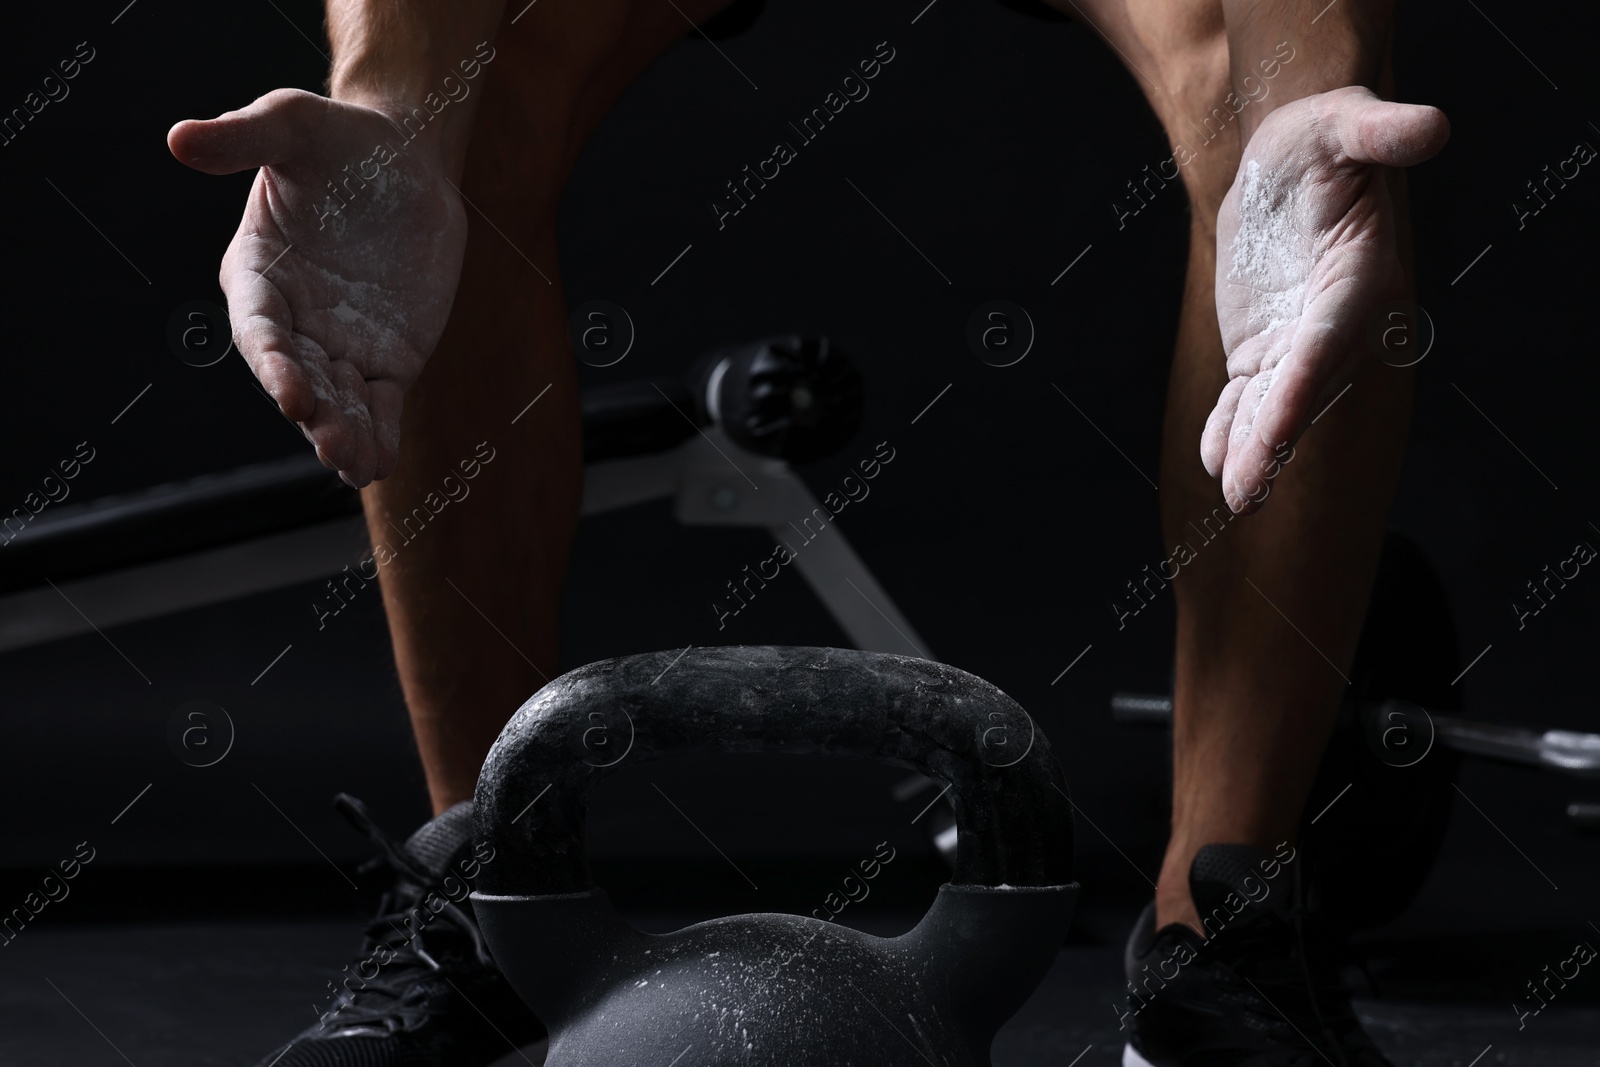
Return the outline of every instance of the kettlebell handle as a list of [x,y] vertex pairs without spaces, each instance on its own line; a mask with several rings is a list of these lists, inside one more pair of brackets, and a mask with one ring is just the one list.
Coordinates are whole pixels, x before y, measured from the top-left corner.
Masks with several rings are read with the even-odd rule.
[[495,861],[483,866],[478,891],[490,894],[569,894],[594,889],[583,842],[588,798],[593,787],[616,767],[636,761],[699,753],[773,752],[866,758],[910,766],[947,783],[959,833],[954,884],[980,886],[1062,886],[1072,882],[1072,823],[1062,772],[1046,740],[1023,709],[996,687],[967,672],[929,660],[881,653],[812,647],[729,646],[640,654],[597,662],[568,672],[543,687],[515,713],[489,753],[476,787],[475,814],[477,837],[494,848]]

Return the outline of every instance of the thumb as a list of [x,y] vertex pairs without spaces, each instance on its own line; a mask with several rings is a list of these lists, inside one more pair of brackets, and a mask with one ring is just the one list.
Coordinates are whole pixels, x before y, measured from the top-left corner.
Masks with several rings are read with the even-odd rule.
[[1432,106],[1385,101],[1369,96],[1342,111],[1337,126],[1342,148],[1347,156],[1355,162],[1397,167],[1410,167],[1437,155],[1450,136],[1450,125],[1443,112]]
[[325,114],[327,99],[301,90],[282,89],[266,94],[244,108],[207,120],[184,120],[174,125],[167,134],[168,148],[179,161],[202,172],[219,175],[283,163],[303,149],[311,126]]

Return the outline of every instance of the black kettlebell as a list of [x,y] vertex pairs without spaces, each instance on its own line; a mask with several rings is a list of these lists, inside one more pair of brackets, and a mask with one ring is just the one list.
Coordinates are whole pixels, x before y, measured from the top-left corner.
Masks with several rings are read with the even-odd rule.
[[[1036,988],[1058,953],[1073,911],[1071,810],[1059,764],[1026,712],[990,683],[947,665],[898,655],[806,647],[722,647],[629,656],[580,667],[547,684],[515,714],[489,753],[476,790],[476,836],[494,849],[471,900],[493,956],[514,987],[550,1029],[547,1067],[850,1064],[875,1067],[987,1067],[994,1034]],[[697,753],[771,752],[872,758],[909,766],[948,783],[960,833],[955,875],[914,930],[884,939],[805,916],[754,913],[717,919],[664,935],[642,934],[623,920],[591,878],[583,846],[588,792],[621,762]]]

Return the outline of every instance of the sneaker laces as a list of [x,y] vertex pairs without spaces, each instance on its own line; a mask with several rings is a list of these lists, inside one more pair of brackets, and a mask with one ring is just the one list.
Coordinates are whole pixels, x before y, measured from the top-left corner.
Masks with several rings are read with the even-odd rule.
[[[1328,1015],[1323,1012],[1324,988],[1313,973],[1311,963],[1312,949],[1307,929],[1308,910],[1302,873],[1304,868],[1303,864],[1295,869],[1290,919],[1294,933],[1293,953],[1309,995],[1308,999],[1312,1014],[1327,1044],[1331,1046],[1337,1059],[1338,1067],[1350,1067],[1341,1047],[1341,1043],[1330,1024]],[[1354,1014],[1348,1003],[1348,994],[1337,980],[1339,976],[1334,972],[1332,985],[1336,987],[1337,1008],[1346,1013]]]
[[[1292,988],[1309,1010],[1310,1019],[1300,1020],[1308,1026],[1313,1021],[1323,1043],[1312,1042],[1310,1033],[1298,1032],[1322,1061],[1340,1067],[1380,1067],[1388,1062],[1366,1038],[1339,972],[1339,961],[1354,962],[1370,977],[1363,962],[1321,920],[1313,907],[1309,906],[1301,869],[1297,867],[1290,906],[1285,917],[1294,937],[1290,953],[1298,982],[1283,974],[1262,981],[1264,985]],[[1284,1017],[1294,1027],[1292,1018]]]
[[[1284,1043],[1305,1043],[1292,1060],[1272,1059],[1273,1067],[1296,1067],[1332,1064],[1336,1067],[1375,1067],[1386,1062],[1380,1056],[1368,1057],[1364,1048],[1354,1053],[1345,1047],[1352,1034],[1362,1032],[1347,991],[1331,961],[1343,951],[1336,938],[1319,924],[1298,893],[1284,915],[1262,910],[1240,918],[1216,936],[1225,942],[1229,966],[1242,984],[1240,993],[1261,1004],[1254,1012],[1265,1026],[1278,1030]],[[1286,938],[1289,958],[1285,959]]]
[[[485,967],[493,964],[474,917],[434,887],[436,877],[418,863],[403,846],[378,826],[361,800],[342,793],[335,798],[335,808],[376,844],[379,854],[357,870],[364,877],[382,873],[386,884],[377,913],[365,927],[361,960],[355,966],[377,962],[372,957],[381,947],[390,951],[392,957],[378,965],[372,979],[356,973],[361,985],[354,989],[344,986],[319,1022],[324,1026],[380,1026],[390,1031],[418,1026],[426,1016],[429,979],[445,970],[441,960]],[[422,903],[431,892],[445,901],[438,911]],[[416,924],[417,913],[433,917]],[[407,934],[407,921],[419,927]]]

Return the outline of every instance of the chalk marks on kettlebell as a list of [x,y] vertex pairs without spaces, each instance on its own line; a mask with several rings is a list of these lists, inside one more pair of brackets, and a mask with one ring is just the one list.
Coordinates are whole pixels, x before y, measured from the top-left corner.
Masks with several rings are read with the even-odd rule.
[[[625,708],[617,707],[591,711],[582,719],[574,722],[573,727],[583,726],[576,736],[578,747],[586,754],[582,762],[591,767],[601,769],[613,767],[622,761],[632,750],[636,735],[633,720]],[[626,744],[622,746],[621,754],[611,758],[612,731],[621,725],[615,719],[619,713],[626,727]],[[592,755],[603,757],[597,761],[587,758]]]
[[513,825],[541,798],[549,791],[554,783],[549,783],[531,800],[524,807],[511,821]]
[[673,659],[671,663],[665,668],[654,678],[650,684],[654,685],[669,671],[676,665],[689,650],[693,648],[692,644],[688,646]]
[[[1020,755],[999,761],[989,759],[987,753],[993,750],[1003,757],[1009,757],[1009,751],[1004,751],[1009,744],[1008,726],[1004,724],[986,727],[982,732],[979,739],[984,753],[981,757],[986,764],[998,768],[1014,766],[1022,761],[1032,751],[1037,735],[1037,729],[1031,717],[1024,709],[1018,707],[1014,710],[1021,714],[1028,724],[1028,740]],[[993,720],[1002,718],[1011,712],[992,711],[988,715],[988,719]],[[998,739],[990,738],[997,733]]]
[[[646,1046],[666,1053],[692,1043],[678,1063],[707,1067],[717,1063],[787,1064],[802,1046],[816,1062],[929,1063],[925,1048],[962,1062],[982,1063],[1000,1025],[1024,1004],[1056,958],[1076,901],[1069,811],[1049,800],[1049,786],[1065,793],[1061,770],[1040,727],[1027,757],[1010,770],[992,770],[980,760],[983,732],[1007,723],[987,740],[1008,764],[1024,746],[1022,720],[1003,691],[959,669],[907,656],[829,648],[743,646],[696,649],[676,667],[667,686],[649,684],[672,656],[659,652],[604,661],[571,671],[512,718],[491,752],[477,786],[477,830],[508,857],[487,871],[473,905],[487,946],[517,994],[550,1025],[550,1067],[626,1060]],[[972,839],[922,919],[905,935],[886,939],[812,916],[770,913],[729,916],[650,936],[630,926],[594,881],[585,857],[583,818],[592,783],[570,745],[574,725],[583,730],[590,710],[624,705],[639,724],[639,759],[755,751],[864,759],[938,770],[954,785]],[[867,896],[872,877],[893,854],[885,842],[876,858],[857,866],[826,904],[829,917]],[[505,820],[547,781],[562,819],[529,818],[535,826],[510,828]],[[761,888],[657,781],[651,785],[751,886]],[[884,1018],[918,1051],[908,1052],[882,1028]],[[574,979],[593,960],[607,961],[588,981]]]
[[[932,1066],[933,1060],[905,1034],[880,1008],[857,987],[853,981],[846,979],[846,983],[856,992],[859,997],[884,1019],[907,1044]],[[915,1018],[909,1020],[915,1025]]]
[[[897,850],[886,840],[877,844],[872,858],[860,861],[842,881],[843,896],[832,890],[825,897],[821,907],[812,909],[811,916],[823,924],[830,924],[853,902],[863,902],[870,894],[870,887],[866,884],[876,878],[888,864],[896,858]],[[802,954],[827,926],[823,925],[815,928],[805,942],[776,966],[771,974],[764,976],[768,981],[776,979],[784,967]],[[849,886],[853,880],[859,888],[861,895],[857,897]],[[881,851],[886,847],[890,853],[885,857]],[[818,909],[826,913],[822,916],[815,915]]]

